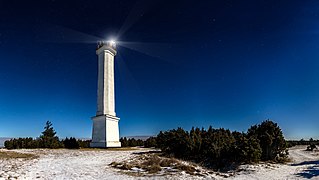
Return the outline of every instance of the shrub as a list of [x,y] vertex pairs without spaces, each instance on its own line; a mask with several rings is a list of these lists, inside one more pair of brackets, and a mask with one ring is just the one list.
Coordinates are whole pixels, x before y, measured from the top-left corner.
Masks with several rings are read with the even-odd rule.
[[202,163],[208,167],[211,167],[215,169],[223,169],[226,167],[237,167],[235,165],[243,163],[250,163],[257,162],[261,160],[284,160],[287,156],[286,143],[281,130],[277,124],[267,120],[258,125],[252,126],[247,133],[233,132],[227,129],[219,128],[221,129],[215,129],[210,126],[208,130],[196,128],[192,128],[189,133],[181,128],[171,130],[163,132],[162,131],[157,135],[156,140],[157,147],[161,149],[166,156],[171,156],[182,159]]
[[156,137],[150,137],[144,141],[144,147],[148,148],[152,147],[156,147],[157,146]]
[[65,148],[72,149],[79,149],[80,146],[79,145],[78,141],[73,137],[72,136],[69,140],[69,138],[65,138],[62,142],[63,142]]
[[89,148],[90,146],[90,144],[91,140],[84,140],[78,139],[77,142],[78,143],[80,148]]
[[122,147],[128,147],[128,142],[126,137],[123,138],[123,137],[120,138],[121,146]]
[[252,137],[250,137],[248,138],[246,134],[242,133],[234,132],[233,134],[236,140],[235,146],[234,150],[235,160],[239,162],[243,162],[247,163],[258,162],[260,159],[262,151],[260,147],[259,142],[256,138]]
[[121,146],[124,147],[131,147],[142,146],[144,145],[144,141],[140,139],[131,138],[127,139],[126,137],[122,138],[124,137],[120,138]]
[[259,140],[259,143],[262,150],[261,159],[265,161],[270,160],[275,160],[276,157],[281,154],[285,152],[286,146],[286,142],[283,136],[283,134],[279,126],[275,123],[269,120],[266,120],[259,125],[255,125],[248,129],[248,133],[247,133],[249,138],[255,138]]
[[190,156],[191,150],[191,146],[189,134],[188,132],[183,130],[182,128],[178,128],[176,131],[175,129],[168,131],[164,132],[160,132],[157,138],[158,145],[164,153],[173,155],[174,156],[179,158],[188,159]]
[[6,147],[4,148],[11,149],[15,149],[30,148],[28,149],[34,148],[38,148],[39,146],[39,142],[40,144],[39,140],[31,138],[31,137],[27,138],[22,138],[14,139],[16,138],[9,140],[5,141],[4,146]]
[[314,144],[312,144],[306,147],[308,148],[305,150],[310,151],[314,151],[312,150],[317,149],[316,145]]

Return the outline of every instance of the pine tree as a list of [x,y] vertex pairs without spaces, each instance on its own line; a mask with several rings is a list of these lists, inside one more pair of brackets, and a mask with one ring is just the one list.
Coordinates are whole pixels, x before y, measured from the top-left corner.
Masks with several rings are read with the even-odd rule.
[[63,142],[65,148],[70,149],[79,149],[80,145],[79,147],[79,142],[75,139],[77,138],[71,137],[70,139],[66,137]]
[[261,159],[264,160],[274,160],[277,156],[287,154],[285,153],[286,147],[286,142],[284,138],[283,134],[279,126],[275,123],[269,120],[267,120],[258,125],[253,126],[248,130],[247,135],[248,133],[248,138],[253,137],[259,140],[260,146],[262,150],[262,154]]
[[62,145],[59,140],[59,139],[56,135],[56,133],[52,126],[52,123],[49,121],[47,121],[41,136],[40,135],[41,147],[44,148],[58,148],[62,147]]
[[124,147],[128,147],[129,146],[128,141],[126,137],[123,138],[123,137],[120,138],[121,146]]
[[144,145],[144,147],[148,148],[152,147],[156,147],[157,145],[157,138],[155,137],[149,137],[149,138],[145,140]]

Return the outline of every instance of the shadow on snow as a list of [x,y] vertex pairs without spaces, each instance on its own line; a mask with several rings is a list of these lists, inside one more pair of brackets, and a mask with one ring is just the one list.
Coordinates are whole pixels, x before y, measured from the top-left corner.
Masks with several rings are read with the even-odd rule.
[[300,163],[294,164],[292,164],[292,166],[296,166],[309,165],[309,167],[301,172],[296,174],[297,176],[306,178],[310,179],[314,177],[319,176],[319,161],[305,161]]

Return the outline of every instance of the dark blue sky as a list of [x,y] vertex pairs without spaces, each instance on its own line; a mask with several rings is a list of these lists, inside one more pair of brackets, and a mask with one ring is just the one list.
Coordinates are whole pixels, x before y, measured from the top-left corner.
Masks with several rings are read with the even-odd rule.
[[91,137],[91,118],[96,113],[97,59],[95,53],[96,41],[100,39],[116,38],[120,41],[115,62],[116,82],[116,111],[120,119],[120,136],[153,135],[160,131],[180,127],[189,129],[193,126],[204,127],[212,126],[228,128],[232,130],[244,131],[252,125],[269,118],[280,124],[287,139],[319,138],[319,2],[314,0],[305,1],[277,0],[249,0],[245,1],[231,0],[187,1],[183,0],[175,1],[89,1],[85,0],[69,1],[32,1],[0,0],[0,137],[38,136],[47,120],[51,120],[59,136]]

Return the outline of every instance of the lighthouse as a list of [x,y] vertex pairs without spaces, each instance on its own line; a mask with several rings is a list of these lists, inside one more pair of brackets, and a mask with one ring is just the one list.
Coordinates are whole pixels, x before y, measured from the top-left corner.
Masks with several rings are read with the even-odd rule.
[[113,147],[121,147],[121,143],[119,141],[119,125],[118,125],[120,118],[117,117],[115,111],[115,103],[114,80],[114,58],[117,52],[116,49],[116,45],[115,41],[100,41],[97,45],[96,53],[98,57],[98,77],[97,100],[97,109],[96,116],[92,117],[93,124],[92,135],[92,141],[90,145],[92,147],[98,147],[102,148]]

